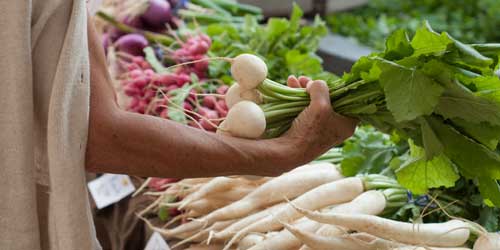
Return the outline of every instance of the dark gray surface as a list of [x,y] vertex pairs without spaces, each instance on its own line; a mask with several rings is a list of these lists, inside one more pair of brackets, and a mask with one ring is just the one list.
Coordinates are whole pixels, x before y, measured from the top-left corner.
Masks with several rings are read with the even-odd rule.
[[369,55],[373,51],[371,48],[361,45],[357,43],[352,39],[337,35],[333,34],[328,34],[320,43],[320,47],[318,53],[324,60],[324,68],[329,71],[339,75],[344,72],[349,71],[353,63],[357,60],[362,56]]

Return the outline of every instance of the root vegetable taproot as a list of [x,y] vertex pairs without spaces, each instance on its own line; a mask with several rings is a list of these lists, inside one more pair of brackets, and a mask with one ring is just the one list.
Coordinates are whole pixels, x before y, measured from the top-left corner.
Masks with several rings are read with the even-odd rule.
[[244,218],[240,219],[236,222],[221,231],[217,232],[213,235],[214,238],[227,240],[229,239],[240,230],[251,224],[264,218],[271,214],[272,214],[286,206],[286,203],[280,203],[253,214],[249,215]]
[[475,242],[473,248],[473,250],[496,250],[500,249],[500,234],[498,233],[488,233],[481,235]]
[[[315,188],[305,193],[294,200],[294,203],[312,210],[320,209],[332,205],[339,204],[351,201],[358,196],[364,191],[364,186],[362,178],[352,177],[347,178],[325,184]],[[224,250],[226,250],[234,243],[249,233],[256,232],[263,232],[281,229],[282,227],[281,221],[291,222],[303,216],[289,204],[275,213],[246,227],[236,234],[227,244]]]
[[245,250],[249,249],[253,246],[264,240],[266,236],[262,234],[249,234],[241,240],[239,241],[238,246],[238,250]]
[[453,220],[443,223],[437,223],[417,224],[395,221],[376,216],[359,214],[354,215],[350,214],[331,213],[327,214],[312,211],[308,209],[304,209],[293,206],[300,212],[310,219],[323,223],[332,224],[367,233],[383,238],[389,239],[408,244],[417,245],[428,245],[440,247],[455,247],[463,245],[469,239],[470,231],[468,226],[465,222],[458,220]]
[[196,233],[188,237],[183,238],[183,240],[178,242],[170,247],[172,248],[176,248],[179,246],[184,245],[191,242],[202,242],[206,240],[210,237],[211,232],[216,230],[220,230],[230,225],[236,221],[234,220],[229,220],[227,221],[223,221],[215,223],[213,225],[206,229]]
[[183,200],[181,206],[179,206],[179,210],[180,209],[184,208],[184,206],[193,201],[198,200],[205,197],[209,194],[213,192],[217,192],[223,190],[224,190],[240,183],[237,179],[225,177],[216,177],[203,186],[198,191],[187,197]]
[[396,247],[402,244],[395,243],[381,239],[365,239],[358,237],[354,235],[348,235],[332,237],[328,237],[320,236],[316,234],[306,231],[304,231],[296,227],[286,223],[283,223],[284,227],[299,239],[306,245],[311,248],[317,250],[329,250],[333,249],[352,250],[369,250],[390,249]]
[[260,209],[279,202],[285,197],[292,199],[315,187],[343,178],[338,170],[334,168],[327,170],[314,172],[310,171],[286,174],[275,178],[263,184],[240,200],[217,210],[195,221],[190,222],[173,229],[168,230],[168,234],[173,235],[179,234],[187,231],[198,230],[203,227],[210,225],[217,221],[227,220],[239,218],[246,216]]
[[[377,215],[382,213],[386,209],[388,204],[387,199],[396,202],[392,195],[399,195],[395,192],[391,192],[389,188],[385,194],[378,190],[371,190],[363,193],[350,202],[339,205],[327,210],[326,213],[331,213],[366,214]],[[263,250],[270,249],[279,250],[296,249],[302,245],[302,242],[287,230],[285,229],[281,231],[274,237],[267,239],[253,247],[251,250]],[[346,230],[333,225],[324,224],[304,218],[301,218],[300,223],[294,224],[298,229],[309,232],[328,237],[337,236],[346,232]]]

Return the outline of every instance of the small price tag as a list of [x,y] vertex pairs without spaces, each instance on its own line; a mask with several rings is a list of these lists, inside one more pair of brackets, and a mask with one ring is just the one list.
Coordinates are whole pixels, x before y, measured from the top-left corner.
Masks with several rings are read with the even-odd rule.
[[166,242],[163,238],[158,232],[154,232],[150,238],[144,250],[170,250],[170,248]]
[[130,177],[126,175],[104,174],[98,178],[93,180],[88,183],[88,188],[95,202],[98,209],[100,209],[115,203],[126,197],[134,192],[135,188],[132,183]]

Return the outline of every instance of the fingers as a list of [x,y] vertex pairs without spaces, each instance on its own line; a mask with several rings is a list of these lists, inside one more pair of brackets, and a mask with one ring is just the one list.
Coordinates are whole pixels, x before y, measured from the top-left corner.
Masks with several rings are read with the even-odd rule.
[[287,80],[287,84],[289,87],[296,88],[300,88],[301,86],[299,81],[294,75],[290,75]]
[[298,79],[298,81],[300,85],[300,87],[305,88],[307,87],[308,82],[312,81],[311,80],[311,78],[304,76],[300,76]]
[[289,87],[296,88],[306,88],[308,82],[312,81],[311,80],[310,78],[305,76],[301,76],[298,78],[293,75],[290,75],[287,80],[287,84]]
[[309,82],[306,87],[306,91],[309,93],[311,100],[311,107],[316,107],[321,109],[326,108],[332,110],[330,100],[329,90],[325,82],[321,80],[318,80],[314,81],[309,81]]

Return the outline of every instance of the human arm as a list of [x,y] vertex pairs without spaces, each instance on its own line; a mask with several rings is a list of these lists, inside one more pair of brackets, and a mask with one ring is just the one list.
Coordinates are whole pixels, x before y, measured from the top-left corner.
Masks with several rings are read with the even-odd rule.
[[265,140],[251,140],[222,136],[189,127],[164,119],[123,111],[117,105],[103,50],[98,36],[89,18],[88,29],[91,77],[91,91],[89,133],[86,158],[86,166],[89,171],[98,172],[121,173],[142,176],[158,176],[179,178],[241,174],[250,175],[276,175],[309,161],[351,135],[355,126],[355,121],[335,114],[332,110],[326,85],[321,82],[312,83],[308,89],[312,99],[311,104],[297,119],[289,132],[280,138]]

